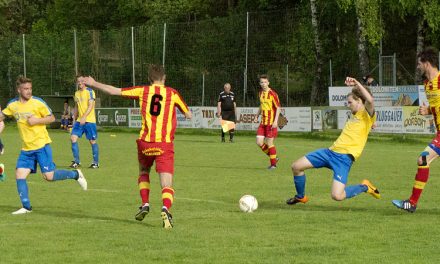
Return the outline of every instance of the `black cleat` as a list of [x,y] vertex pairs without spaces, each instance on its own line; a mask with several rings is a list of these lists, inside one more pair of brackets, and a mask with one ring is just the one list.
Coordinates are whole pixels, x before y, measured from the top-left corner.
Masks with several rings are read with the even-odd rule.
[[149,212],[149,205],[145,205],[140,207],[139,208],[139,212],[135,215],[135,219],[139,221],[142,221]]
[[161,215],[163,222],[163,228],[168,229],[174,228],[173,227],[173,225],[172,216],[166,208],[163,208],[161,214]]
[[99,164],[97,163],[93,163],[88,167],[94,169],[95,169],[99,168]]
[[68,167],[73,168],[75,169],[80,167],[80,163],[78,163],[74,161],[73,160],[70,166]]
[[409,200],[393,200],[392,202],[395,207],[396,205],[396,207],[411,213],[414,213],[416,210],[417,206],[412,204]]

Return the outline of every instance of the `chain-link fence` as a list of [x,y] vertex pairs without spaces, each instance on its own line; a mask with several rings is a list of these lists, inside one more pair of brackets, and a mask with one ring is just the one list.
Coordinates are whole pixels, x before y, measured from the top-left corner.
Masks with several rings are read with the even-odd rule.
[[[99,81],[119,87],[147,84],[147,72],[149,63],[164,64],[167,74],[167,85],[177,88],[189,105],[198,106],[202,105],[211,106],[216,105],[217,97],[225,82],[229,82],[237,96],[237,106],[255,106],[259,103],[257,96],[259,87],[257,75],[269,73],[271,86],[277,91],[283,106],[304,106],[310,104],[310,91],[314,76],[314,67],[315,63],[313,37],[310,32],[310,19],[303,11],[293,10],[277,11],[241,14],[189,23],[174,23],[99,31],[67,31],[60,33],[45,32],[19,36],[0,41],[0,46],[5,56],[0,57],[0,105],[15,95],[15,78],[21,74],[34,79],[34,95],[73,95],[75,88],[75,78],[77,74],[92,75]],[[347,42],[338,45],[346,45],[325,54],[323,72],[332,74],[325,74],[319,95],[321,103],[325,103],[327,96],[327,87],[336,80],[343,80],[345,76],[355,74],[357,57],[355,41]],[[98,93],[101,107],[111,107],[132,106],[134,102]],[[328,63],[333,56],[333,63]]]

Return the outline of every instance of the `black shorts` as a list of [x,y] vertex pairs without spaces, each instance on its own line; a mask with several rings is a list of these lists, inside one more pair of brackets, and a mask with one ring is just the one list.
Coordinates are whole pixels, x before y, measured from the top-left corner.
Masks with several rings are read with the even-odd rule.
[[221,114],[221,118],[224,120],[231,121],[235,122],[236,121],[235,112],[236,111],[222,111]]

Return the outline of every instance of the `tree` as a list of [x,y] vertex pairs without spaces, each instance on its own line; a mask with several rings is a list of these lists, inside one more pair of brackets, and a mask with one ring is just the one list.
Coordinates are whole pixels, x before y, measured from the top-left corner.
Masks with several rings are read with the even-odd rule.
[[312,87],[311,92],[310,105],[317,105],[318,101],[318,94],[320,90],[323,63],[322,58],[322,46],[320,38],[319,29],[319,19],[317,14],[318,12],[317,7],[316,0],[310,0],[311,16],[312,25],[314,38],[315,54],[316,63],[315,74],[315,78]]

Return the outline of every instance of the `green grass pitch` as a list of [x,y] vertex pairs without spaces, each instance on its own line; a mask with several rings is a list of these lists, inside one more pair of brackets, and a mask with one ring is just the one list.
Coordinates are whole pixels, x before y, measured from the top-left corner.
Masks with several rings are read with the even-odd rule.
[[[408,198],[416,170],[416,158],[432,137],[424,136],[419,140],[401,142],[376,138],[368,142],[363,154],[352,168],[348,184],[356,184],[366,177],[383,193],[380,201],[366,194],[341,202],[330,199],[331,171],[324,169],[307,171],[306,193],[311,197],[309,203],[292,206],[285,205],[285,199],[295,194],[290,167],[291,162],[312,150],[330,146],[335,137],[279,137],[276,141],[280,162],[277,170],[267,171],[268,158],[256,147],[254,135],[238,133],[235,143],[220,143],[220,136],[212,133],[202,134],[185,133],[176,135],[175,148],[175,202],[171,211],[174,217],[175,229],[163,230],[160,215],[160,188],[157,173],[151,175],[151,210],[143,222],[135,221],[134,216],[140,203],[137,184],[136,133],[100,132],[98,141],[100,145],[100,168],[96,170],[84,168],[83,172],[88,180],[89,190],[85,192],[73,181],[49,183],[44,181],[39,173],[28,177],[33,213],[25,215],[14,216],[10,213],[20,207],[14,176],[15,163],[21,145],[16,128],[9,126],[1,136],[7,150],[0,160],[6,166],[7,180],[0,183],[0,263],[438,263],[440,256],[438,241],[439,236],[440,168],[437,162],[431,163],[431,176],[422,196],[417,213],[410,214],[393,207],[390,200]],[[55,162],[59,168],[67,168],[71,160],[69,133],[50,130]],[[258,198],[259,210],[249,214],[239,212],[238,201],[243,194],[252,194]],[[83,167],[91,163],[91,149],[86,139],[80,139],[80,151]]]

